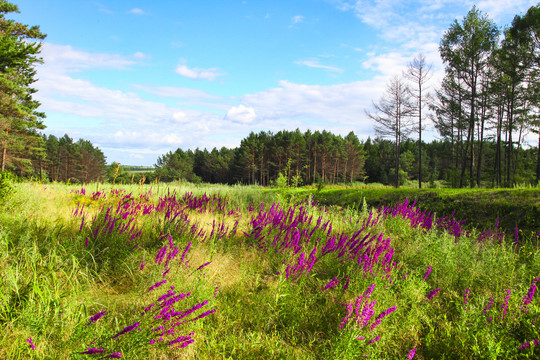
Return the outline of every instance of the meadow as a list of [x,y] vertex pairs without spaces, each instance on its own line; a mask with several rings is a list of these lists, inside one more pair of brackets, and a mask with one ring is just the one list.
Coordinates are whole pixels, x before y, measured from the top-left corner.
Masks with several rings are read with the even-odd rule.
[[76,185],[20,183],[0,199],[0,359],[176,359],[532,359],[538,357],[540,307],[536,291],[540,274],[539,230],[499,227],[495,217],[476,229],[455,215],[438,216],[418,198],[373,206],[364,195],[350,196],[351,189],[333,189],[276,191],[258,187],[179,184],[129,185]]

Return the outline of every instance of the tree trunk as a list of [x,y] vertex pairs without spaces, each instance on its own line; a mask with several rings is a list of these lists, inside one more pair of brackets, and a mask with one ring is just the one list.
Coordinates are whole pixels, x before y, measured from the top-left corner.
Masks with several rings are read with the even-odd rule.
[[537,184],[540,184],[540,130],[539,132],[538,146],[537,157],[537,167],[536,176]]
[[2,158],[1,171],[4,171],[5,169],[6,156],[7,150],[7,143],[8,129],[6,129],[6,140],[5,140],[3,149],[2,154]]
[[[400,148],[399,137],[399,131],[400,130],[396,131],[396,138],[395,157],[395,168],[394,177],[395,175],[394,186],[395,188],[399,188],[399,152]],[[399,120],[395,120],[398,122],[399,124]]]
[[418,172],[419,170],[419,188],[422,188],[422,91],[421,80],[419,80],[419,139],[418,143],[419,159]]

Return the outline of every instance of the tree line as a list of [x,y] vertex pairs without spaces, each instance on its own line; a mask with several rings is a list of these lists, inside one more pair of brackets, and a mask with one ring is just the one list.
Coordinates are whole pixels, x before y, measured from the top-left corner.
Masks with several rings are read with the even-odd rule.
[[[352,133],[344,137],[324,131],[316,133],[284,130],[277,133],[252,133],[241,141],[241,145],[233,149],[224,148],[186,150],[178,149],[158,157],[154,172],[146,173],[146,181],[182,181],[237,184],[235,183],[287,186],[296,186],[323,183],[349,183],[357,181],[368,183],[395,184],[395,142],[381,137],[361,141]],[[460,187],[460,170],[455,168],[451,151],[453,144],[447,139],[423,142],[420,147],[418,141],[411,139],[404,139],[400,144],[399,152],[400,164],[397,177],[398,186],[413,181],[417,182],[422,170],[424,186],[434,186],[438,182],[443,182],[445,186]],[[537,148],[521,148],[516,149],[515,154],[520,160],[513,169],[513,176],[518,184],[536,184],[535,168]],[[497,187],[495,167],[497,143],[491,139],[484,142],[484,160],[482,164],[482,186]],[[134,183],[133,176],[120,170],[116,182]],[[110,182],[114,171],[111,166],[109,173]],[[422,160],[422,168],[419,167],[420,153]],[[139,181],[140,177],[135,176],[135,182]]]
[[181,179],[196,181],[269,185],[278,180],[287,185],[297,186],[317,182],[339,183],[355,181],[363,178],[363,157],[361,144],[357,136],[352,131],[345,137],[325,131],[307,131],[303,133],[298,129],[294,131],[283,130],[274,134],[270,132],[252,132],[240,142],[240,146],[234,149],[220,148],[222,149],[186,151],[179,149],[159,157],[155,165],[155,176],[162,181],[169,181]]

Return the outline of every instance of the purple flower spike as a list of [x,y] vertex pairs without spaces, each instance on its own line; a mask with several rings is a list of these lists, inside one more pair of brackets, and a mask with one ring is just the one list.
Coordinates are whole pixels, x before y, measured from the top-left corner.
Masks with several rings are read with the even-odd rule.
[[530,287],[526,296],[524,298],[523,296],[523,301],[522,310],[526,312],[528,311],[528,305],[531,303],[537,288],[536,281],[540,280],[540,278],[537,278],[533,279]]
[[326,284],[324,288],[322,289],[323,291],[333,287],[337,285],[339,282],[339,281],[337,277],[334,277],[330,282]]
[[374,323],[372,324],[370,329],[371,331],[375,329],[381,322],[384,317],[393,312],[396,310],[396,306],[393,306],[382,312],[379,315],[376,319]]
[[88,323],[86,324],[89,325],[96,322],[102,317],[105,315],[106,311],[102,311],[97,313],[90,318]]
[[424,276],[424,280],[428,280],[427,279],[429,276],[431,272],[432,268],[431,264],[430,266],[428,266],[427,270]]
[[28,338],[26,341],[28,342],[31,349],[33,350],[35,349],[35,345],[33,344],[33,340],[32,338]]
[[427,295],[427,299],[430,300],[436,295],[440,292],[441,288],[438,288],[432,291]]
[[416,350],[416,347],[415,347],[408,353],[407,358],[408,360],[412,360],[414,358]]
[[198,267],[195,271],[201,270],[202,269],[210,264],[212,262],[207,262]]
[[506,292],[507,296],[505,297],[504,302],[501,306],[502,314],[502,319],[505,316],[508,309],[508,306],[509,300],[511,296],[511,291],[509,288]]
[[119,352],[115,352],[107,356],[107,358],[114,359],[122,358],[122,354]]
[[103,353],[104,349],[102,348],[91,348],[89,347],[87,351],[81,352],[78,354],[90,354],[88,355],[94,354]]
[[369,343],[372,344],[380,340],[381,338],[380,336],[376,336],[376,337],[370,340]]
[[135,322],[135,323],[131,325],[126,327],[121,331],[114,336],[113,335],[113,339],[116,339],[122,335],[123,335],[133,330],[139,326],[139,322]]
[[466,307],[469,301],[470,289],[466,289],[465,293],[464,294],[464,310],[468,310],[467,309]]

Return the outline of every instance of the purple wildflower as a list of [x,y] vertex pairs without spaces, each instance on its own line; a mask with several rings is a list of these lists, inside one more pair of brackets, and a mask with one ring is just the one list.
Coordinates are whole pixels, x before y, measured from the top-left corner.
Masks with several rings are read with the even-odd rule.
[[140,271],[144,270],[145,265],[145,261],[143,260],[142,259],[140,267]]
[[88,237],[86,237],[85,243],[85,247],[88,247],[89,241]]
[[440,292],[441,288],[438,288],[432,291],[427,295],[427,299],[430,300],[436,295]]
[[127,326],[121,331],[114,336],[113,335],[113,339],[116,339],[122,335],[123,335],[133,330],[139,326],[139,322],[135,322],[135,323],[129,326]]
[[490,298],[490,300],[488,304],[483,310],[483,312],[487,317],[487,313],[491,308],[493,304],[493,298]]
[[101,348],[91,348],[89,347],[87,351],[81,352],[78,354],[87,354],[91,355],[92,354],[103,353],[104,349],[100,347]]
[[33,340],[31,337],[26,340],[29,344],[30,348],[33,350],[35,349],[35,345],[33,344]]
[[181,343],[180,347],[184,347],[193,342],[194,340],[190,337],[194,334],[193,332],[186,336],[180,336],[175,339],[171,340],[168,344],[168,346],[171,346],[176,344]]
[[105,315],[106,311],[102,311],[97,313],[91,317],[90,318],[88,323],[86,324],[89,325],[96,322],[102,317]]
[[380,340],[381,338],[380,336],[376,336],[376,337],[370,340],[369,343],[372,344]]
[[430,266],[428,266],[427,270],[424,276],[424,280],[427,281],[427,279],[429,276],[431,272],[432,268],[431,264]]
[[412,360],[414,358],[416,350],[416,347],[413,347],[412,351],[411,349],[407,356],[407,358],[408,360]]
[[165,279],[161,281],[156,283],[149,288],[148,291],[149,292],[155,289],[156,288],[160,287],[161,285],[167,282],[167,280]]
[[350,279],[347,275],[347,278],[345,284],[343,286],[343,291],[347,290],[347,289],[349,285]]
[[380,313],[373,324],[372,324],[370,329],[371,331],[375,329],[381,322],[384,317],[393,312],[396,310],[396,306],[393,306]]
[[336,277],[334,277],[330,282],[326,284],[324,288],[320,290],[327,290],[335,286],[339,283],[339,279]]
[[186,255],[192,244],[192,242],[189,242],[185,249],[184,250],[183,254],[182,255],[181,260],[179,262],[180,265],[184,260]]
[[119,352],[115,352],[111,354],[106,357],[106,358],[115,359],[122,358],[122,354]]
[[195,271],[201,270],[203,268],[209,265],[211,262],[207,262],[198,267]]
[[190,321],[195,321],[199,319],[203,318],[217,311],[214,309],[207,311],[201,314],[195,318]]
[[509,300],[511,296],[511,290],[507,289],[506,292],[507,296],[505,297],[504,302],[501,306],[501,310],[503,311],[502,317],[503,319],[506,314],[506,310],[507,312]]
[[467,310],[466,305],[467,305],[469,301],[470,289],[466,289],[466,290],[464,294],[464,309]]
[[533,279],[530,287],[526,296],[524,298],[523,296],[523,301],[522,310],[523,308],[526,313],[528,310],[527,304],[528,305],[531,303],[537,287],[536,285],[536,281],[540,280],[540,278],[536,277],[538,278]]
[[540,339],[535,339],[531,341],[528,341],[519,346],[518,350],[522,350],[531,346],[532,345],[540,345]]

